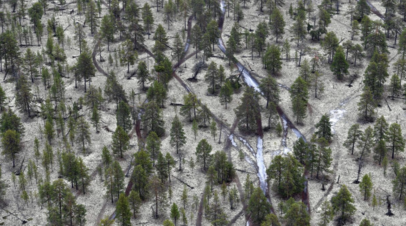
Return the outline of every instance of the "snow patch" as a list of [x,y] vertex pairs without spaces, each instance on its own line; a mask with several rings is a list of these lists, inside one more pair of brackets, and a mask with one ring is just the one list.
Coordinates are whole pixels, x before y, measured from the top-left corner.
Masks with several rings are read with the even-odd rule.
[[294,128],[292,128],[292,130],[298,139],[302,138],[305,142],[307,142],[306,138],[296,129]]
[[249,72],[244,66],[239,63],[237,63],[237,66],[239,70],[242,74],[244,78],[244,80],[248,86],[253,87],[257,92],[262,94],[261,90],[259,89],[259,85],[251,76]]
[[225,4],[223,0],[221,1],[220,2],[220,8],[223,14],[225,13]]
[[260,181],[260,186],[264,193],[266,194],[267,190],[267,184],[266,180],[267,178],[266,169],[263,157],[263,141],[261,137],[258,137],[257,142],[257,153],[256,155],[257,159],[258,173],[258,177]]
[[345,112],[346,112],[346,110],[338,109],[334,110],[331,110],[330,113],[330,117],[331,129],[333,134],[335,133],[334,129],[334,125],[339,121],[339,119],[343,117]]
[[240,137],[238,137],[241,142],[243,142],[243,143],[247,148],[248,146],[248,149],[252,152],[250,153],[255,154],[255,151],[253,149],[246,140]]
[[230,140],[233,146],[237,148],[237,145],[234,140],[233,134],[232,133],[229,137]]
[[185,46],[184,52],[186,53],[188,51],[189,47],[189,41],[191,40],[188,39]]

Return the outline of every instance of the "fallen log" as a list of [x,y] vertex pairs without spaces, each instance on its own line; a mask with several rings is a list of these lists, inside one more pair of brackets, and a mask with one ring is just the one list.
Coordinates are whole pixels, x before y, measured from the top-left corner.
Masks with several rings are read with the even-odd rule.
[[193,188],[195,187],[191,186],[182,180],[177,177],[173,176],[171,177],[173,177],[185,185],[192,189],[195,189]]
[[184,104],[176,103],[171,102],[170,105],[175,106],[184,106]]

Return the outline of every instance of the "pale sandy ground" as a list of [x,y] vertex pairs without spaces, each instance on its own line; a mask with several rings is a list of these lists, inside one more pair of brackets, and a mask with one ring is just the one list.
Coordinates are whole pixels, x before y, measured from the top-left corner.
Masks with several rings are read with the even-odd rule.
[[[322,115],[333,110],[345,110],[344,115],[334,124],[335,136],[332,145],[334,160],[333,166],[338,161],[338,167],[334,173],[335,181],[340,174],[340,184],[346,184],[353,194],[357,209],[354,219],[353,225],[357,225],[366,216],[376,225],[401,225],[406,223],[401,216],[403,209],[400,203],[395,202],[393,209],[395,216],[390,218],[384,215],[386,208],[384,199],[374,211],[369,202],[363,201],[357,185],[352,183],[356,176],[355,156],[350,156],[342,145],[346,137],[348,128],[357,121],[357,105],[362,88],[362,77],[357,79],[352,88],[336,81],[325,63],[320,70],[323,75],[322,79],[327,91],[321,99],[309,98],[314,112],[306,118],[304,125],[297,127],[308,139],[314,131],[314,126]],[[33,218],[27,225],[45,225],[47,210],[31,202],[26,207],[19,197],[20,195],[11,182],[12,165],[1,155],[3,178],[11,185],[6,194],[7,210],[24,219]],[[186,82],[216,116],[223,114],[229,125],[236,119],[233,110],[239,103],[242,92],[233,96],[233,100],[228,109],[220,105],[218,98],[207,95],[207,84],[202,81],[205,72],[203,71],[197,76],[200,80],[196,83]],[[87,207],[87,225],[94,225],[98,215],[106,199],[105,195],[106,189],[97,175],[89,187],[87,194],[78,196],[77,202]],[[193,173],[187,163],[183,172],[173,171],[173,175],[182,179],[195,188],[189,190],[189,205],[186,209],[189,225],[194,225],[197,212],[190,207],[193,195],[201,196],[205,183],[204,175],[197,165]],[[103,129],[97,135],[92,127],[92,143],[87,154],[78,153],[84,160],[90,172],[94,171],[101,158],[100,154],[103,146],[110,146],[112,134]],[[383,176],[383,169],[375,164],[370,156],[367,166],[363,169],[362,174],[371,173],[376,195],[382,199],[392,192],[391,180],[394,176],[390,168],[386,177]],[[223,142],[219,144],[211,137],[209,129],[201,129],[195,142],[190,124],[181,117],[187,137],[187,143],[183,148],[186,159],[195,158],[194,152],[198,141],[206,138],[213,147],[213,151],[222,150],[228,132],[223,130]],[[17,162],[21,161],[25,154],[27,160],[33,157],[33,142],[36,135],[40,140],[39,127],[43,125],[43,120],[38,118],[30,119],[18,112],[24,123],[26,134],[23,139],[25,149],[20,154]],[[169,102],[181,102],[186,91],[175,79],[169,83],[168,100],[163,113],[167,135],[175,113]],[[349,40],[349,16],[344,15],[349,5],[345,0],[341,5],[341,13],[333,17],[327,31],[334,31],[339,39]],[[377,110],[379,115],[384,115],[389,123],[398,122],[404,127],[405,123],[402,118],[404,105],[401,100],[394,101],[388,100],[392,110],[391,112],[385,105]],[[248,160],[239,161],[237,148],[231,148],[232,158],[235,168],[255,172],[255,156],[235,138],[237,145],[243,149]],[[317,224],[320,208],[313,209],[324,195],[319,182],[310,179],[309,185],[310,195],[310,204],[312,208],[312,225]],[[271,133],[264,133],[264,156],[266,167],[270,164],[272,157],[281,148],[280,138]],[[164,219],[169,217],[169,207],[165,216],[157,220],[151,218],[152,201],[148,201],[142,205],[138,219],[132,220],[133,224],[160,225]],[[139,86],[136,78],[126,79],[126,67],[109,68],[108,62],[100,63],[104,70],[114,69],[118,79],[128,93],[132,89],[139,93]],[[257,22],[269,20],[267,11],[259,15],[256,6],[244,10],[245,19],[239,23],[244,27],[255,29]],[[277,78],[278,82],[290,86],[297,77],[299,68],[295,66],[294,61],[287,62],[283,61],[282,76]],[[68,106],[84,94],[82,84],[75,90],[73,78],[64,78]],[[257,58],[240,58],[251,54],[249,50],[245,50],[235,56],[245,65],[249,64],[259,76],[264,77],[266,72]],[[114,111],[115,105],[110,102],[102,112],[102,126],[108,126],[112,131],[116,127]],[[84,22],[84,16],[72,16],[66,13],[55,13],[56,20],[66,27],[73,22],[72,18],[79,22]],[[169,203],[176,202],[180,207],[183,184],[173,178],[172,183],[173,196]],[[289,92],[281,88],[281,107],[292,120],[292,112],[290,106]],[[10,101],[9,106],[14,110],[14,84],[3,80],[1,86],[5,89]],[[130,143],[135,147],[127,152],[124,159],[118,159],[123,169],[127,167],[131,156],[136,150],[137,143],[135,135]],[[198,61],[193,57],[186,62],[187,68],[177,75],[185,80],[192,75],[191,68]],[[213,61],[224,66],[228,75],[238,73],[235,67],[229,68],[227,59],[211,58],[208,63]],[[168,36],[172,37],[184,27],[184,21],[182,17],[171,25]],[[304,57],[310,59],[315,53],[324,54],[318,43],[311,43],[308,36],[306,42],[313,50]],[[67,61],[70,66],[77,61],[71,57],[79,54],[78,48],[73,45],[71,49],[66,49]],[[226,18],[222,37],[226,42],[233,23],[231,13],[230,18]],[[174,150],[169,144],[169,136],[162,138],[162,153],[170,152],[177,158]],[[92,85],[103,88],[106,78],[98,72],[92,80]],[[232,212],[227,201],[222,204],[230,219],[242,209],[241,204]],[[20,221],[11,215],[0,220],[5,225],[20,225]],[[155,24],[162,23],[167,28],[161,12],[157,13],[156,8],[152,8]],[[285,12],[286,30],[284,38],[292,39],[288,30],[293,22]],[[150,71],[154,61],[143,52],[138,59],[147,60]],[[351,73],[357,71],[361,76],[367,65],[365,59],[362,67],[350,68]],[[289,149],[293,146],[296,136],[289,131],[287,143]],[[104,215],[110,215],[116,207],[108,201]],[[391,63],[396,61],[397,50],[389,48]],[[251,146],[256,147],[256,135],[246,136]],[[271,195],[274,206],[281,200],[272,190]],[[39,86],[40,94],[43,98],[46,94],[39,79],[35,84]],[[59,138],[53,144],[55,153],[58,148],[63,149]],[[65,31],[65,36],[70,36],[73,40],[73,25]],[[37,189],[34,181],[27,189],[34,195]],[[86,39],[89,47],[93,48],[93,37],[88,35]],[[245,219],[242,215],[234,225],[245,225]],[[383,13],[383,9],[378,1],[373,1],[374,6]],[[57,163],[51,176],[52,180],[57,179]],[[86,108],[80,112],[89,119],[90,110]],[[237,171],[240,181],[244,182],[246,174]],[[145,44],[151,49],[154,41],[146,38]],[[338,191],[339,186],[335,185],[327,200]],[[53,12],[49,12],[41,19],[44,24]],[[282,11],[287,12],[289,5],[296,1],[288,1]],[[119,43],[115,43],[110,46],[111,52],[118,48]],[[399,156],[401,167],[404,163],[404,153]],[[213,53],[218,56],[223,55],[217,47]],[[109,57],[106,49],[102,55],[105,60]],[[291,56],[294,57],[294,42],[292,42]],[[202,225],[210,225],[203,217]],[[362,124],[362,130],[372,124]],[[136,2],[142,7],[146,1]],[[273,38],[267,38],[271,44],[275,42]],[[1,210],[1,217],[9,215]],[[390,39],[387,44],[392,45],[394,39]],[[194,218],[190,219],[190,212],[194,212]],[[372,19],[379,20],[375,15],[371,15]],[[37,47],[30,48],[36,51],[41,49]],[[103,15],[107,12],[103,4]],[[142,94],[140,99],[144,100],[146,95]],[[85,32],[90,33],[87,26]],[[255,175],[250,176],[257,181]],[[43,38],[45,44],[46,32]],[[169,38],[171,44],[174,38]],[[261,105],[266,102],[261,99]],[[165,54],[170,55],[169,49]],[[137,66],[130,66],[132,70]],[[189,54],[195,49],[191,48]],[[25,48],[20,48],[23,53]],[[127,177],[125,183],[129,182]]]

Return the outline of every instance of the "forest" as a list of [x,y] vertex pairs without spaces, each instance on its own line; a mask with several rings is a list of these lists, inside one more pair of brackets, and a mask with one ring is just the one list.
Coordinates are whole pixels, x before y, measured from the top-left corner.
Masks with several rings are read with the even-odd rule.
[[87,225],[104,226],[157,225],[172,226],[203,225],[224,226],[235,225],[254,226],[405,225],[406,195],[406,140],[401,129],[405,129],[406,77],[406,0],[295,0],[41,0],[0,0],[0,225]]

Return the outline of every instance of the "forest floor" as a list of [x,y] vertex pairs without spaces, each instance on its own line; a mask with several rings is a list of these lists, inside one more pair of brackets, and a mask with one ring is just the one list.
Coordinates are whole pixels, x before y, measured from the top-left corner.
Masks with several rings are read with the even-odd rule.
[[[393,171],[390,166],[385,177],[382,167],[377,165],[370,155],[366,165],[362,170],[362,175],[370,173],[374,184],[374,193],[379,199],[379,205],[372,209],[371,202],[363,201],[357,184],[353,184],[357,174],[357,154],[351,156],[342,144],[346,138],[349,127],[358,122],[363,130],[372,124],[359,123],[357,106],[363,86],[362,77],[368,61],[364,59],[362,63],[356,66],[350,65],[350,75],[358,74],[359,78],[354,81],[352,87],[347,86],[349,81],[340,82],[335,79],[326,62],[322,63],[319,69],[326,92],[318,98],[314,98],[311,90],[310,106],[311,110],[302,125],[295,125],[308,140],[315,131],[315,125],[323,114],[329,114],[333,123],[334,137],[331,146],[333,153],[332,173],[326,187],[332,186],[331,190],[321,191],[321,182],[313,178],[309,180],[309,189],[312,218],[311,225],[316,225],[320,216],[320,203],[331,198],[344,183],[353,195],[357,210],[354,216],[353,225],[358,225],[362,219],[369,218],[374,225],[406,225],[406,219],[402,217],[404,204],[392,199],[394,216],[390,217],[386,216],[386,195],[392,194]],[[195,158],[195,151],[198,141],[206,138],[213,147],[213,152],[226,149],[240,179],[229,184],[229,188],[243,186],[247,173],[258,186],[256,149],[258,136],[241,134],[238,128],[232,131],[233,146],[225,148],[231,131],[223,127],[221,144],[211,136],[209,128],[199,130],[196,140],[193,134],[191,123],[181,117],[188,140],[183,148],[185,159]],[[0,225],[21,225],[20,219],[29,220],[27,225],[44,225],[47,221],[47,209],[38,205],[37,186],[34,181],[29,182],[28,191],[31,200],[26,205],[21,198],[17,183],[14,187],[10,177],[14,170],[10,162],[1,155],[0,160],[4,178],[10,186],[6,195],[6,204],[0,211]],[[234,109],[240,104],[243,91],[233,95],[233,100],[226,109],[221,105],[217,96],[208,95],[207,85],[204,81],[205,70],[199,73],[197,82],[190,82],[186,79],[193,76],[192,67],[201,60],[202,53],[198,53],[197,59],[193,56],[187,59],[175,72],[209,109],[215,115],[222,118],[230,127],[235,121]],[[193,171],[186,162],[183,171],[173,170],[172,195],[169,204],[176,203],[181,206],[181,195],[185,185],[176,178],[184,181],[194,189],[188,187],[189,203],[186,209],[189,225],[197,225],[198,209],[192,208],[192,197],[196,196],[200,202],[205,185],[205,175],[198,164]],[[85,154],[73,147],[77,154],[82,157],[91,174],[101,162],[101,153],[103,146],[111,147],[112,133],[116,128],[115,103],[108,103],[103,106],[101,113],[102,128],[98,134],[92,126],[91,131],[92,143]],[[109,216],[114,212],[115,208],[106,195],[106,189],[100,177],[93,173],[93,177],[87,193],[78,195],[77,202],[87,207],[86,225],[97,225],[100,217]],[[170,152],[177,161],[176,152],[169,142],[169,133],[172,120],[180,109],[168,103],[183,103],[183,97],[187,92],[177,79],[171,79],[168,88],[168,99],[163,110],[166,134],[162,139],[162,153]],[[18,156],[18,167],[25,157],[24,168],[28,159],[34,159],[33,147],[35,136],[39,139],[41,144],[40,151],[44,148],[45,138],[41,133],[44,122],[40,117],[30,118],[19,112],[26,131],[22,141],[24,146],[23,150]],[[281,138],[273,132],[265,132],[263,139],[263,153],[265,166],[269,166],[273,157],[279,154],[287,154],[298,137],[290,129],[287,138],[287,150],[281,144]],[[326,30],[335,32],[339,40],[345,41],[350,39],[350,16],[346,14],[350,5],[355,6],[355,1],[349,2],[340,2],[340,14],[332,16],[332,22]],[[73,24],[77,22],[84,23],[85,15],[68,14],[75,5],[68,0],[66,10],[57,12],[47,11],[42,20],[43,24],[54,15],[57,22],[67,28],[65,35],[73,40],[74,32]],[[385,101],[377,110],[379,116],[383,115],[389,124],[396,122],[406,129],[403,100],[388,100],[389,109]],[[136,76],[127,80],[126,66],[110,66],[106,61],[97,63],[106,71],[113,70],[127,93],[133,89],[137,93],[142,92]],[[247,2],[249,7],[243,9],[245,17],[240,23],[241,27],[255,30],[257,23],[270,20],[268,11],[260,13],[256,5]],[[258,81],[267,75],[256,52],[252,61],[250,49],[244,49],[235,56],[244,66],[252,70]],[[162,225],[163,220],[169,218],[169,207],[159,219],[152,218],[151,207],[154,201],[150,200],[142,205],[137,219],[132,219],[133,225]],[[171,24],[169,31],[161,11],[156,13],[156,8],[152,8],[155,21],[153,29],[160,23],[165,27],[171,45],[176,34],[184,29],[184,18],[180,18]],[[276,78],[279,83],[289,87],[298,76],[300,68],[296,66],[295,60],[283,61],[281,76]],[[64,78],[66,93],[66,105],[70,105],[85,93],[81,82],[76,89],[72,73],[68,78]],[[286,39],[291,43],[291,57],[295,55],[296,44],[290,31],[293,21],[287,13],[291,2],[294,6],[297,1],[287,1],[282,9],[286,24],[284,37],[279,42]],[[241,213],[243,205],[239,204],[237,209],[231,211],[227,200],[221,203],[229,220],[233,219],[233,225],[246,225],[246,217]],[[228,60],[216,45],[213,53],[216,57],[210,58],[207,63],[213,61],[226,67],[226,75],[238,75],[240,71],[234,66],[228,67]],[[304,42],[310,50],[301,58],[310,60],[316,55],[326,59],[325,51],[321,49],[320,43],[311,41],[309,35]],[[130,142],[131,148],[125,155],[123,159],[117,158],[123,170],[127,169],[132,156],[138,149],[137,137],[135,133]],[[7,95],[8,106],[18,113],[14,103],[14,84],[9,78],[0,82]],[[289,91],[281,88],[281,100],[279,104],[286,114],[293,120]],[[65,45],[65,50],[68,65],[75,65],[79,53],[77,45],[73,43],[70,48]],[[48,94],[38,77],[33,86],[33,92],[44,100]],[[222,33],[225,44],[234,22],[230,11],[230,17],[226,17]],[[92,86],[104,88],[106,76],[98,72],[91,82]],[[117,50],[120,44],[116,42],[110,45],[110,52],[105,45],[101,55],[105,60]],[[154,59],[145,52],[140,52],[138,59],[146,61],[149,71],[153,69]],[[393,74],[393,63],[398,59],[397,49],[389,48],[390,69],[388,73]],[[282,200],[273,189],[269,189],[274,208]],[[59,136],[53,143],[54,152],[65,149]],[[145,44],[150,51],[154,44],[152,33],[150,40],[145,35]],[[90,49],[96,44],[94,36],[88,35],[86,40]],[[79,112],[89,119],[91,115],[91,109],[85,108]],[[396,156],[402,167],[405,162],[405,152]],[[146,98],[145,93],[140,93],[136,105],[139,106]],[[51,174],[51,180],[57,179],[58,175],[56,163]],[[371,1],[380,12],[385,12],[379,1]],[[238,150],[243,150],[246,159],[239,160]],[[244,138],[255,151],[249,150],[242,139],[236,137]],[[151,1],[141,0],[136,2],[140,7]],[[31,47],[35,52],[40,51],[45,45]],[[200,225],[210,225],[203,215]],[[106,5],[102,5],[102,16],[107,12]],[[276,41],[271,36],[266,41],[272,44]],[[387,42],[391,47],[394,40],[392,36]],[[370,18],[374,20],[381,20],[371,13]],[[319,5],[322,1],[316,0],[312,5]],[[353,42],[361,43],[359,35]],[[266,116],[262,114],[263,124],[266,124]],[[187,55],[196,50],[190,47]],[[171,57],[171,51],[167,50],[165,54]],[[262,97],[259,104],[264,105],[265,101]],[[39,166],[41,174],[45,174],[43,168]],[[22,47],[20,52],[25,52],[26,47]],[[35,2],[28,2],[28,8]],[[130,180],[126,176],[125,185]],[[135,71],[136,65],[129,69]],[[44,33],[43,44],[47,37]],[[90,33],[86,25],[86,34]],[[172,59],[173,66],[177,60]],[[95,59],[99,61],[99,53]],[[339,184],[334,183],[340,178]],[[217,185],[216,190],[221,191]],[[183,37],[185,42],[186,32]]]

